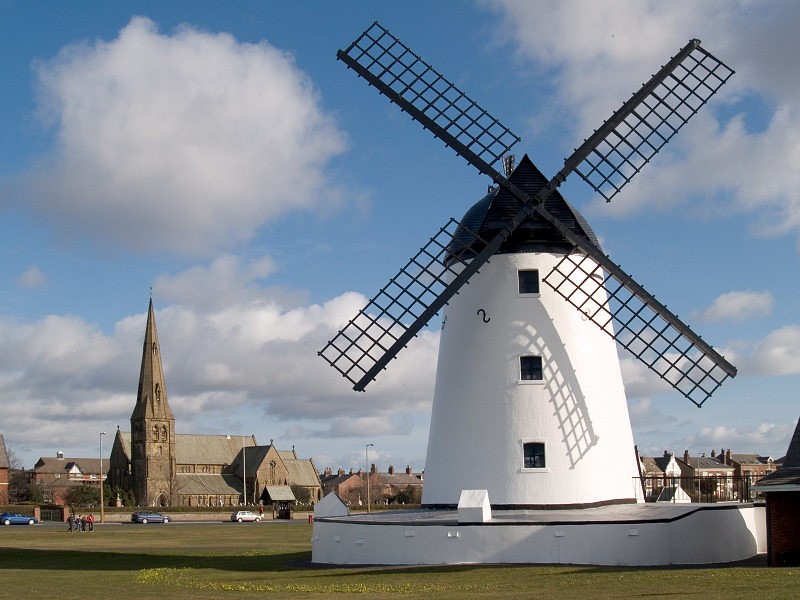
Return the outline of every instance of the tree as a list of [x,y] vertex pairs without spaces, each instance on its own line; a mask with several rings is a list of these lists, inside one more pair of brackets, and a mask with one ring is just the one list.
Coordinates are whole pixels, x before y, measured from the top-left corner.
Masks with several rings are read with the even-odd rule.
[[295,498],[300,504],[309,504],[311,500],[311,493],[309,489],[305,487],[298,485],[291,485],[290,487]]
[[99,495],[100,497],[99,487],[90,485],[80,485],[72,488],[65,497],[66,502],[72,506],[86,506],[86,507],[99,505]]

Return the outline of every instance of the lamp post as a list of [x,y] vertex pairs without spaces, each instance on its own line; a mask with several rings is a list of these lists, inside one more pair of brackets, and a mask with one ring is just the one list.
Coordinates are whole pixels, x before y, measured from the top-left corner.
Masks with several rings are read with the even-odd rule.
[[104,524],[104,506],[103,473],[103,448],[102,444],[103,436],[106,435],[106,432],[100,432],[99,436],[100,450],[100,471],[99,475],[100,481],[100,522]]
[[368,454],[368,449],[370,446],[374,446],[374,443],[367,443],[365,446],[365,461],[366,471],[365,469],[366,483],[367,507],[368,512],[371,512],[370,497],[370,483],[369,478],[370,474]]
[[245,437],[246,436],[242,435],[242,447],[243,469],[243,501],[246,508],[247,505],[247,494],[246,471],[246,456],[245,441]]

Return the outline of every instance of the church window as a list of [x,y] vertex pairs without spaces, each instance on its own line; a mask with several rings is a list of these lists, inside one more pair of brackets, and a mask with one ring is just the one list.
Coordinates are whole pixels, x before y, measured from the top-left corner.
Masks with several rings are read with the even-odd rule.
[[542,469],[546,467],[545,456],[545,444],[541,442],[527,442],[523,444],[524,469],[537,468]]
[[160,402],[161,398],[161,391],[160,384],[156,382],[155,387],[155,397],[157,402]]
[[520,380],[525,381],[543,381],[543,365],[541,356],[520,356]]
[[165,424],[162,427],[162,441],[164,442],[168,442],[168,428]]
[[520,294],[540,294],[539,279],[539,274],[538,270],[520,270],[518,273],[518,289]]
[[153,436],[152,435],[153,441],[159,441],[159,436],[158,425],[153,425],[153,432],[152,430]]

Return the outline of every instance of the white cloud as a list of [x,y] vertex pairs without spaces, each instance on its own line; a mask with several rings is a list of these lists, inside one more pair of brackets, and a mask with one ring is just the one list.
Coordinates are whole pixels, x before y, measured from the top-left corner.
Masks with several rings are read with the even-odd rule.
[[768,292],[749,291],[733,291],[725,293],[716,298],[710,307],[695,316],[699,319],[705,321],[725,321],[742,322],[752,318],[766,316],[770,314],[774,306],[774,297]]
[[[423,332],[364,393],[353,392],[349,383],[317,356],[317,351],[366,303],[362,295],[348,292],[320,304],[287,303],[286,298],[303,294],[276,293],[264,284],[273,265],[267,257],[248,262],[228,256],[205,267],[196,267],[160,280],[155,296],[164,285],[181,303],[156,307],[157,328],[164,362],[168,396],[181,432],[204,431],[228,424],[234,410],[254,415],[244,426],[276,436],[286,429],[312,438],[341,438],[375,435],[408,435],[418,418],[427,418],[431,403],[439,333]],[[63,448],[85,445],[86,431],[108,430],[110,421],[126,428],[135,400],[145,313],[119,319],[112,334],[105,334],[94,325],[76,317],[52,315],[35,322],[0,321],[0,395],[8,399],[2,423],[5,431],[26,432],[14,439],[40,450],[44,439]],[[224,302],[194,302],[201,288],[210,296],[224,297]]]
[[777,375],[791,375],[800,374],[800,326],[790,325],[771,332],[761,341],[754,346],[750,359],[746,363],[747,373],[772,376]]
[[784,455],[788,446],[789,440],[794,430],[796,423],[776,423],[763,421],[758,423],[736,427],[721,425],[700,428],[696,433],[683,439],[692,456],[704,452],[709,453],[711,449],[717,450],[730,448],[733,453],[771,453],[773,458],[778,458]]
[[[656,160],[658,168],[647,168],[647,177],[637,177],[603,214],[622,214],[645,209],[669,210],[679,206],[695,213],[713,210],[726,215],[734,211],[751,215],[757,233],[772,236],[800,232],[800,170],[800,120],[797,107],[800,96],[800,65],[785,59],[800,52],[795,25],[800,14],[800,5],[791,2],[761,3],[712,1],[701,3],[679,0],[667,3],[630,2],[622,0],[601,3],[585,0],[572,2],[501,0],[483,5],[500,14],[505,25],[497,30],[497,39],[513,39],[520,60],[549,67],[535,83],[550,82],[544,75],[553,75],[563,122],[573,125],[576,142],[590,133],[689,38],[700,37],[705,47],[738,71],[713,101],[716,108],[705,108]],[[600,200],[592,210],[599,210]]]
[[292,56],[266,43],[240,44],[231,35],[205,33],[184,25],[171,35],[160,34],[153,21],[136,16],[113,41],[78,44],[64,48],[55,58],[37,66],[42,114],[56,126],[57,148],[28,175],[28,200],[54,221],[61,231],[144,252],[174,251],[208,256],[217,249],[250,238],[260,226],[292,210],[334,205],[341,199],[324,172],[326,164],[344,149],[344,135],[320,106],[320,99],[309,78],[295,66]]
[[43,287],[47,282],[46,278],[41,270],[38,266],[32,266],[27,269],[18,277],[16,282],[19,287],[26,288],[34,288]]

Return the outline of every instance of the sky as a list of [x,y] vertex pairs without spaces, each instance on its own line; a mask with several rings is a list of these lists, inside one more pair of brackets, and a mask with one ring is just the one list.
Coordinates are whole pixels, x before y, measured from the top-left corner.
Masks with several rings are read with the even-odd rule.
[[358,393],[316,353],[449,217],[460,218],[491,183],[334,58],[376,19],[523,138],[513,152],[528,153],[544,174],[554,174],[573,149],[692,37],[737,71],[735,75],[621,194],[608,204],[573,176],[560,189],[590,222],[607,253],[740,370],[700,409],[658,382],[638,362],[620,355],[635,442],[643,455],[715,450],[783,456],[797,421],[800,380],[800,61],[800,4],[793,1],[588,1],[312,2],[122,2],[0,1],[0,428],[7,446],[29,469],[41,455],[97,456],[103,431],[106,457],[116,427],[128,432],[135,399],[148,301],[153,299],[169,397],[179,433],[246,434],[314,459],[318,468],[424,468],[439,332],[438,317],[363,394]]

